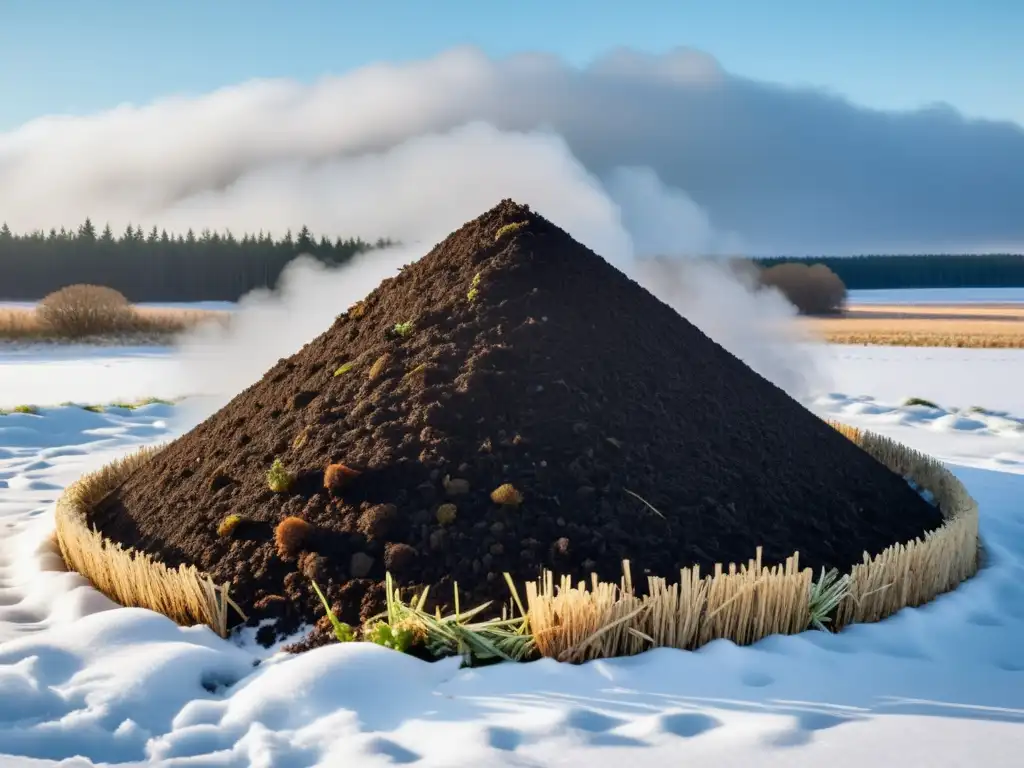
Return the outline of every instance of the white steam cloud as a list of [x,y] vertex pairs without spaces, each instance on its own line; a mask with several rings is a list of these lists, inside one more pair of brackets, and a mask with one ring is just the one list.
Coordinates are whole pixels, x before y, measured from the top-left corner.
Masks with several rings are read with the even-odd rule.
[[642,283],[769,379],[798,396],[821,384],[809,352],[788,342],[793,311],[776,293],[755,292],[722,265],[682,257],[776,250],[837,251],[1024,242],[1024,220],[1014,202],[1024,198],[1024,131],[1012,124],[971,122],[948,110],[895,114],[868,111],[814,91],[785,90],[732,77],[707,56],[688,51],[653,58],[619,51],[585,70],[573,70],[551,56],[522,56],[496,62],[470,48],[409,65],[370,67],[308,86],[282,81],[256,81],[194,99],[174,98],[85,117],[39,119],[0,137],[0,212],[14,230],[77,225],[87,216],[121,230],[128,222],[169,228],[283,232],[306,223],[318,234],[400,239],[398,251],[371,254],[335,273],[304,261],[290,267],[277,294],[248,297],[230,340],[207,334],[185,342],[183,378],[190,389],[228,395],[257,379],[269,365],[321,332],[339,312],[467,220],[508,196],[534,208]]

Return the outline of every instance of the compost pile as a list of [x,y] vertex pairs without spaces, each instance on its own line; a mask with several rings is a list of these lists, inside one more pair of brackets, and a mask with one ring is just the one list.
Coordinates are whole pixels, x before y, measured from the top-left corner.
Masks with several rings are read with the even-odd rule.
[[618,582],[622,559],[630,559],[635,582],[650,574],[672,578],[685,566],[747,561],[761,545],[765,563],[779,562],[799,550],[801,566],[844,568],[897,542],[907,541],[941,525],[940,514],[903,481],[611,265],[529,208],[507,200],[461,228],[339,317],[329,329],[138,470],[93,513],[90,521],[108,538],[153,554],[172,567],[187,562],[232,585],[232,595],[253,620],[275,619],[260,635],[265,642],[325,616],[311,582],[323,589],[341,620],[355,625],[383,609],[386,571],[403,587],[429,586],[439,605],[449,607],[457,580],[463,608],[509,597],[504,571],[520,583],[537,578],[542,568]]

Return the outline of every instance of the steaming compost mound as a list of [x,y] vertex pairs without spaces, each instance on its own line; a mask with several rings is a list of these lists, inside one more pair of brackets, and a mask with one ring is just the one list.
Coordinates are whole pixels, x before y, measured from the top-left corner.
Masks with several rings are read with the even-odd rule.
[[[464,607],[509,596],[503,571],[520,582],[536,578],[541,568],[617,581],[626,557],[639,583],[646,572],[671,578],[684,566],[747,561],[761,544],[766,563],[780,561],[799,550],[802,566],[847,568],[862,558],[940,526],[940,514],[894,474],[700,332],[696,327],[552,223],[509,200],[454,233],[342,315],[329,329],[133,474],[91,516],[106,537],[154,554],[171,566],[187,562],[232,585],[232,595],[254,620],[273,618],[282,633],[324,615],[310,582],[322,587],[342,620],[355,624],[382,609],[385,571],[403,586],[431,585],[431,595],[448,605],[457,579]],[[276,459],[295,479],[287,490],[270,490],[267,475]],[[275,527],[289,515],[306,522],[289,521],[275,542]]]

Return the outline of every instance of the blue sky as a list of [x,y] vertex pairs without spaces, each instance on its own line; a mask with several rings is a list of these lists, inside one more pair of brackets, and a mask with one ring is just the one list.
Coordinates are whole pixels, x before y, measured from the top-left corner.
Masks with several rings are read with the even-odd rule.
[[617,45],[655,53],[683,45],[705,50],[736,74],[781,83],[824,87],[865,105],[883,108],[908,108],[944,100],[970,115],[1024,122],[1024,2],[1020,0],[645,0],[507,0],[363,0],[21,0],[0,0],[0,131],[36,117],[56,113],[86,113],[128,102],[141,103],[169,93],[199,93],[256,77],[290,77],[305,81],[372,62],[423,58],[458,44],[474,44],[495,55],[543,49],[581,65]]

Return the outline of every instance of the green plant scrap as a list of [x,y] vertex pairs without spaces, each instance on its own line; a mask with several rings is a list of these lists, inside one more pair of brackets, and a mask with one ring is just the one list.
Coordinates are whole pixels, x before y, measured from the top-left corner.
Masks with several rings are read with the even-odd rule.
[[506,235],[512,234],[522,228],[527,223],[524,221],[507,224],[499,228],[496,234],[495,239],[496,242],[502,239]]
[[237,514],[230,514],[222,519],[218,526],[217,531],[218,536],[222,537],[226,537],[230,536],[242,521],[242,517]]
[[470,289],[467,293],[467,299],[471,302],[475,302],[479,295],[479,286],[481,279],[481,273],[477,272],[474,276],[471,282]]
[[331,608],[325,596],[318,586],[314,580],[311,585],[325,609],[328,618],[332,626],[336,639],[342,643],[355,641],[355,635],[351,626],[339,620]]
[[286,493],[290,488],[294,479],[293,475],[286,469],[280,459],[276,458],[267,474],[267,482],[270,490],[276,493]]
[[850,577],[847,573],[840,577],[836,568],[826,572],[823,567],[818,581],[811,584],[809,598],[810,626],[821,631],[829,631],[827,625],[831,623],[831,616],[845,598],[850,594]]

